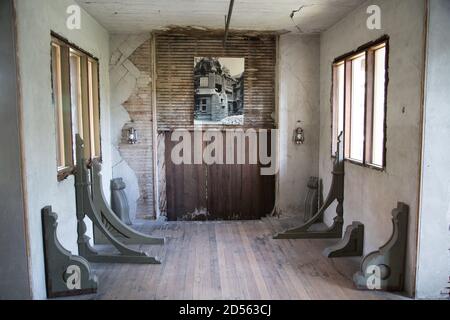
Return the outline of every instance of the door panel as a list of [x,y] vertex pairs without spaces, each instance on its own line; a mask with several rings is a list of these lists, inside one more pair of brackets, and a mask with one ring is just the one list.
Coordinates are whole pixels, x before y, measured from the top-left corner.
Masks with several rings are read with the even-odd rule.
[[[218,164],[208,165],[204,163],[200,165],[187,164],[175,165],[170,158],[173,147],[179,142],[171,142],[171,133],[167,131],[165,140],[166,154],[167,210],[169,220],[195,220],[199,219],[220,220],[249,220],[258,219],[271,213],[273,209],[275,200],[275,176],[260,176],[261,166],[248,164]],[[248,159],[249,148],[247,142],[246,159]],[[234,147],[235,159],[237,159],[237,148]],[[225,160],[227,151],[224,145],[224,158]],[[225,132],[221,132],[225,141]],[[206,143],[202,144],[205,149]]]

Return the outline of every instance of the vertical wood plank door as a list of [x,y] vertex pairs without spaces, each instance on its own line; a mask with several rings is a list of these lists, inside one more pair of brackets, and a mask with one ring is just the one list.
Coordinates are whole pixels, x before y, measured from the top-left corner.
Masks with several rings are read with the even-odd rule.
[[[275,202],[275,176],[261,176],[261,164],[249,164],[249,144],[246,142],[246,159],[245,164],[226,164],[227,150],[225,142],[223,152],[224,164],[182,164],[174,164],[171,158],[172,149],[179,143],[171,141],[171,132],[166,132],[165,137],[166,184],[167,200],[167,213],[169,221],[186,220],[255,220],[267,216],[272,212]],[[227,141],[225,132],[221,131],[223,142]],[[234,147],[234,159],[237,160],[237,147]],[[207,143],[203,143],[201,152],[204,152]],[[192,146],[191,154],[193,163],[194,151]]]

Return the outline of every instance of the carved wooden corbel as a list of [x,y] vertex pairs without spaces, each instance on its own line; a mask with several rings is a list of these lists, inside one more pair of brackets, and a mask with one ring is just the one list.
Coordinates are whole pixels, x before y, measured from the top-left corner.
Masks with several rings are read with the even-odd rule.
[[[341,238],[343,229],[343,212],[344,190],[344,153],[342,139],[342,132],[338,139],[338,147],[332,173],[333,177],[331,187],[328,195],[323,206],[319,210],[308,222],[299,227],[291,229],[276,235],[273,239],[314,239],[337,238]],[[325,212],[335,201],[337,201],[336,216],[334,219],[333,225],[325,230],[318,231],[311,228],[318,223],[319,223]]]
[[377,251],[366,256],[362,261],[360,271],[354,275],[353,280],[358,289],[369,290],[398,291],[402,291],[404,287],[406,247],[408,222],[409,207],[403,203],[398,203],[397,208],[392,211],[392,216],[393,232],[391,237],[387,243]]
[[97,278],[91,271],[89,263],[82,257],[73,255],[61,245],[57,237],[57,214],[52,211],[52,207],[49,206],[42,209],[42,219],[44,242],[45,270],[46,277],[47,297],[52,298],[64,297],[96,293],[98,285]]
[[[76,145],[77,163],[77,169],[75,179],[78,229],[78,242],[79,254],[91,262],[102,263],[120,263],[143,264],[161,264],[158,258],[148,256],[145,252],[132,249],[116,238],[109,228],[105,226],[100,214],[94,204],[92,195],[90,177],[90,172],[87,167],[84,157],[84,143],[80,136],[76,134],[77,147]],[[86,216],[91,220],[94,226],[107,239],[108,243],[114,246],[118,253],[105,254],[97,252],[89,243],[90,238],[86,234],[86,225],[84,221]]]
[[[126,225],[112,210],[105,200],[106,198],[103,191],[102,181],[101,164],[97,159],[94,159],[92,163],[92,190],[93,202],[95,209],[95,213],[99,215],[97,218],[101,221],[105,228],[107,228],[115,238],[124,244],[131,245],[163,245],[166,239],[162,238],[157,238],[148,236],[133,229]],[[101,231],[96,228],[94,230],[96,243],[104,244],[107,240]]]
[[353,222],[353,224],[348,226],[346,230],[345,234],[343,238],[340,242],[335,245],[325,249],[323,255],[329,258],[352,257],[358,257],[363,255],[364,245],[364,225],[359,222]]

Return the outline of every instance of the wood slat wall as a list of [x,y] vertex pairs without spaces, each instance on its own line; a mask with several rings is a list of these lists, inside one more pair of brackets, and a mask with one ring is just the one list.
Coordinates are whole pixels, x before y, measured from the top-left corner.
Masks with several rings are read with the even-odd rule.
[[[174,146],[179,143],[171,140],[170,134],[165,134],[166,183],[167,201],[167,216],[169,221],[188,220],[194,217],[195,212],[207,213],[207,220],[248,220],[259,219],[268,215],[272,212],[275,204],[275,176],[264,176],[260,174],[262,166],[257,164],[248,164],[250,146],[247,140],[246,145],[246,164],[215,164],[209,165],[205,164],[174,164],[171,159],[171,153]],[[209,143],[204,142],[202,146],[202,154]],[[234,159],[237,160],[237,147],[234,147]],[[225,162],[227,149],[225,145],[223,152]],[[226,141],[225,131],[223,134],[222,141]],[[191,152],[191,163],[195,160]],[[269,134],[268,146],[271,144]],[[195,140],[191,140],[192,146]]]
[[229,38],[226,49],[223,45],[223,38],[216,35],[195,36],[191,35],[171,33],[161,33],[156,35],[157,95],[158,130],[165,131],[182,128],[193,129],[194,97],[194,82],[193,77],[194,57],[245,57],[245,63],[245,98],[245,127],[262,128],[274,128],[273,115],[275,108],[276,35],[251,36],[233,35]]

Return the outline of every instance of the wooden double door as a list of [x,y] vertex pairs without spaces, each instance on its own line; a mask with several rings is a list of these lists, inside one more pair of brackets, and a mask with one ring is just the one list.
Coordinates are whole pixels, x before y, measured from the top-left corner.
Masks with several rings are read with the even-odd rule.
[[[167,212],[169,221],[184,220],[254,220],[266,216],[272,212],[275,202],[275,175],[261,175],[261,166],[258,155],[258,164],[249,164],[248,155],[249,146],[246,142],[246,159],[245,164],[206,164],[203,160],[202,164],[194,164],[193,158],[191,164],[174,164],[171,157],[173,148],[180,142],[173,142],[170,133],[166,133],[165,140],[166,184]],[[202,152],[207,147],[208,142],[202,142]],[[234,148],[234,159],[237,159],[238,148]],[[226,141],[225,131],[220,131],[224,142]],[[224,145],[224,160],[227,156],[227,149]],[[192,150],[192,158],[195,157]],[[270,144],[270,134],[268,143]]]

